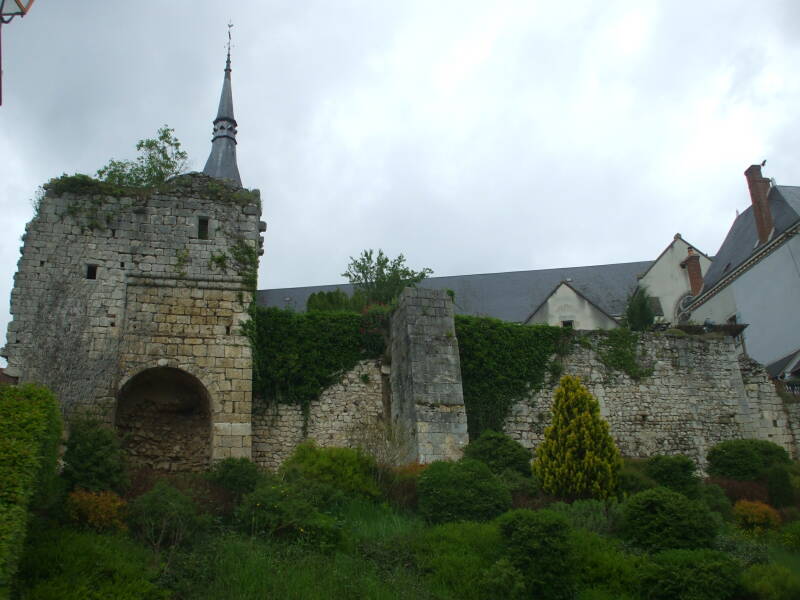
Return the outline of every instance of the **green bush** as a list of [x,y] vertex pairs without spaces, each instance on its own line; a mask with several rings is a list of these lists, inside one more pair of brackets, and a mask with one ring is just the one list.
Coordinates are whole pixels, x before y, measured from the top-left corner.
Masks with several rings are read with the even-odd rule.
[[93,421],[79,421],[71,425],[64,456],[64,467],[62,475],[68,483],[70,490],[77,488],[93,491],[111,490],[121,493],[128,484],[122,447],[114,431]]
[[684,494],[688,497],[693,498],[698,497],[699,478],[696,472],[696,466],[693,460],[683,455],[668,456],[664,455],[657,455],[649,458],[645,465],[645,474],[659,485]]
[[711,511],[719,514],[726,522],[732,519],[732,504],[722,488],[718,485],[710,483],[703,483],[698,487],[699,499],[704,502]]
[[751,535],[745,534],[729,527],[730,531],[726,531],[718,536],[715,540],[713,549],[726,553],[735,560],[743,567],[747,567],[756,564],[760,564],[768,562],[769,558],[769,548],[762,538],[757,538]]
[[713,447],[708,453],[708,473],[713,476],[749,481],[759,479],[769,467],[778,464],[790,465],[791,461],[785,449],[772,442],[752,439],[722,441]]
[[642,491],[659,486],[656,482],[645,474],[646,465],[646,461],[642,459],[630,458],[623,458],[623,462],[618,477],[618,483],[617,492],[619,497],[623,499]]
[[295,487],[280,481],[276,478],[265,478],[252,493],[246,495],[235,513],[236,521],[240,530],[253,536],[272,537],[303,542],[326,551],[337,546],[342,542],[342,533],[334,518],[318,511],[308,498]]
[[157,553],[166,548],[171,548],[191,543],[195,537],[205,527],[205,523],[198,513],[197,507],[191,498],[165,481],[160,479],[152,489],[129,503],[128,508],[128,523],[133,534]]
[[[584,529],[577,529],[570,532],[570,543],[576,562],[580,567],[577,571],[577,585],[580,590],[591,590],[601,599],[601,592],[614,599],[623,598],[635,590],[638,580],[638,574],[644,559],[638,556],[627,554],[623,551],[621,541],[602,536]],[[579,597],[594,597],[588,593]]]
[[659,487],[636,494],[626,502],[623,512],[623,521],[621,530],[623,537],[642,549],[655,552],[668,549],[686,549],[709,548],[713,543],[717,531],[717,525],[707,507],[700,502],[689,500],[683,495],[663,487]]
[[622,520],[623,505],[614,500],[603,501],[590,499],[576,501],[570,504],[562,502],[552,503],[547,509],[561,513],[566,517],[571,527],[585,529],[599,534],[608,535],[616,532]]
[[21,598],[28,600],[165,600],[171,596],[156,584],[158,570],[154,565],[149,551],[122,535],[100,534],[86,531],[80,532],[64,528],[54,528],[49,524],[46,529],[32,532],[31,539],[20,565],[18,584]]
[[789,507],[795,504],[795,492],[792,483],[789,465],[780,464],[776,464],[769,467],[765,470],[764,476],[768,490],[769,504],[777,508]]
[[531,477],[531,464],[532,456],[530,451],[515,440],[504,434],[487,429],[483,431],[478,439],[471,442],[464,448],[464,457],[481,461],[488,465],[494,474],[498,475],[507,470],[514,470],[527,477]]
[[800,521],[794,521],[787,524],[781,529],[781,542],[789,549],[796,552],[800,552]]
[[472,459],[463,459],[457,462],[436,461],[428,466],[419,477],[417,486],[419,510],[426,519],[433,523],[468,520],[481,521],[489,520],[506,511],[511,505],[510,490],[494,475],[486,464]]
[[281,472],[288,481],[302,480],[330,486],[350,497],[376,498],[381,494],[375,479],[377,467],[373,458],[357,449],[333,447],[321,448],[311,440],[298,445],[292,455],[282,465]]
[[783,565],[775,564],[753,565],[744,572],[741,579],[743,588],[757,600],[797,600],[800,596],[800,576]]
[[460,522],[462,523],[448,523],[424,530],[414,541],[415,562],[418,568],[428,574],[428,578],[436,589],[441,589],[449,596],[466,600],[470,599],[481,600],[487,597],[484,592],[486,588],[485,572],[501,557],[501,539],[497,525],[492,523]]
[[734,597],[738,590],[739,565],[732,559],[723,553],[712,550],[668,550],[652,556],[650,560],[642,565],[640,588],[643,597],[653,600],[674,600],[678,598],[696,600],[725,600]]
[[233,494],[237,501],[244,495],[254,490],[262,476],[261,469],[251,460],[244,458],[227,458],[213,465],[208,474],[208,479],[219,486]]
[[503,542],[506,557],[512,566],[522,574],[528,596],[543,600],[571,599],[575,591],[577,568],[569,537],[569,526],[564,515],[548,510],[533,511],[525,509],[516,509],[508,512],[498,518],[497,522]]
[[17,386],[0,386],[0,477],[0,598],[5,596],[16,569],[25,536],[28,508],[44,507],[47,492],[53,487],[52,483],[56,476],[55,468],[61,431],[60,413],[56,399],[47,389],[33,385]]

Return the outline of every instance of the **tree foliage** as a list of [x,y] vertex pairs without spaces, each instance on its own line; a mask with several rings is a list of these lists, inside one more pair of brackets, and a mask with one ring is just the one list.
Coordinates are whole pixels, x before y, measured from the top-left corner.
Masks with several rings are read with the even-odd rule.
[[629,298],[625,313],[625,320],[629,328],[634,331],[643,331],[648,329],[654,323],[655,315],[650,297],[645,287],[638,287]]
[[188,163],[188,154],[181,149],[181,144],[174,135],[174,130],[165,125],[157,131],[157,137],[140,140],[135,146],[140,155],[134,160],[119,160],[111,159],[108,164],[97,171],[97,178],[117,186],[146,187],[162,183],[168,179],[185,171]]
[[351,256],[346,272],[341,275],[347,278],[354,288],[356,294],[362,294],[366,303],[378,303],[389,304],[395,300],[405,287],[414,286],[433,273],[430,268],[424,268],[417,272],[405,266],[405,258],[402,253],[392,260],[379,249],[377,254],[371,249],[363,251],[357,259]]
[[607,498],[615,492],[618,473],[621,467],[620,454],[609,432],[609,426],[600,416],[599,404],[592,394],[581,384],[579,378],[567,375],[561,378],[559,386],[555,389],[552,425],[545,430],[544,442],[537,448],[534,470],[545,492],[567,499],[594,498]]

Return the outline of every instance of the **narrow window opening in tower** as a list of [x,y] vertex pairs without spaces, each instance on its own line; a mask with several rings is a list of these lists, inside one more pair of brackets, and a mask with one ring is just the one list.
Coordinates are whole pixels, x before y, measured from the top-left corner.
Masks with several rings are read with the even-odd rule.
[[116,230],[112,228],[110,231],[111,231],[111,237],[114,238],[116,237]]
[[199,217],[198,222],[198,239],[205,240],[209,239],[209,217]]
[[230,331],[231,329],[229,324],[227,327],[226,325],[226,335],[229,335],[230,333]]
[[86,278],[89,279],[93,280],[97,279],[97,265],[93,265],[89,264],[87,267],[86,274]]

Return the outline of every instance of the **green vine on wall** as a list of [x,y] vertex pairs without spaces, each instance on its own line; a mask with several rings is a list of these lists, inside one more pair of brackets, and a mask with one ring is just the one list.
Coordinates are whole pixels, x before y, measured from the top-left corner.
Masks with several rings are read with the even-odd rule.
[[304,435],[307,425],[310,403],[317,398],[325,388],[337,382],[342,375],[354,368],[360,360],[380,357],[384,350],[382,334],[374,330],[374,317],[363,314],[343,312],[320,312],[298,313],[282,309],[251,306],[251,317],[242,327],[243,333],[249,338],[252,350],[253,370],[254,413],[263,415],[269,407],[278,404],[294,404],[300,406],[304,417]]
[[604,332],[604,336],[597,351],[598,359],[609,369],[623,372],[633,379],[638,380],[650,376],[654,370],[650,367],[643,366],[640,362],[640,357],[637,352],[639,340],[639,335],[626,328],[622,327]]
[[561,372],[561,358],[571,351],[572,330],[544,325],[522,325],[489,318],[458,315],[454,319],[459,346],[463,391],[470,438],[475,439],[485,429],[502,430],[504,422],[514,402],[529,396],[544,384],[548,375],[557,378]]
[[209,266],[213,269],[218,269],[223,272],[227,273],[229,269],[242,278],[242,282],[247,289],[255,295],[257,284],[257,274],[259,258],[258,251],[244,240],[240,238],[232,245],[227,253],[223,251],[216,253],[212,252],[209,262]]

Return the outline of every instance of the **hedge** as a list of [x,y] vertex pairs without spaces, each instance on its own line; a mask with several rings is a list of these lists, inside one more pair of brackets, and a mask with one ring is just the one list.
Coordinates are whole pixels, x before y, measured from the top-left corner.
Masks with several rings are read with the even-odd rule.
[[28,509],[40,502],[56,474],[56,461],[61,432],[61,420],[57,400],[51,392],[43,387],[28,384],[20,386],[0,386],[0,430],[2,434],[0,441],[0,599],[9,598],[11,581],[15,573],[25,537]]

